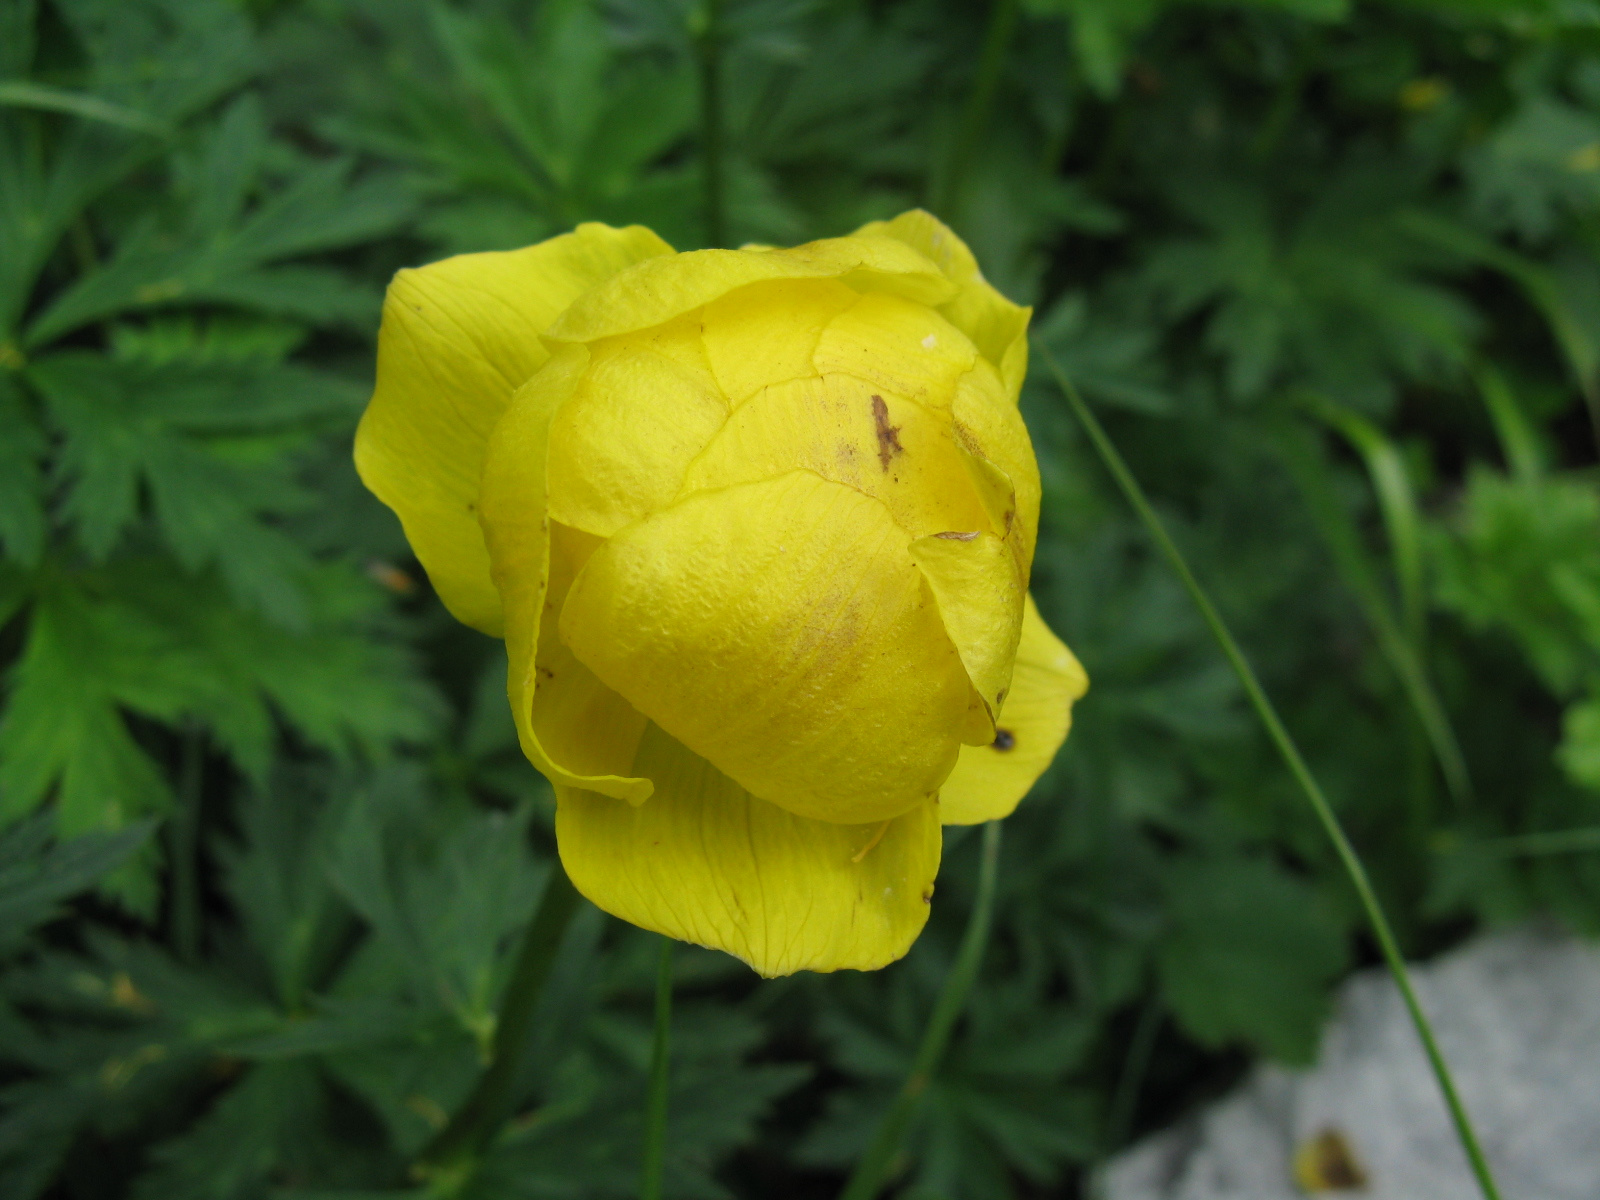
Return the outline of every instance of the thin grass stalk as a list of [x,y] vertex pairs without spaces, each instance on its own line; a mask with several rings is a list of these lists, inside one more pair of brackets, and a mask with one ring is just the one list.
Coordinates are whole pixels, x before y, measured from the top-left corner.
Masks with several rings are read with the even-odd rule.
[[1103,462],[1162,553],[1181,580],[1241,682],[1256,713],[1321,823],[1352,883],[1416,1029],[1447,1106],[1459,1141],[1485,1200],[1500,1200],[1500,1193],[1428,1019],[1419,1002],[1393,932],[1360,859],[1326,797],[1234,637],[1145,496],[1143,489],[1078,391],[1047,347],[1034,343]]
[[722,64],[723,32],[721,26],[721,0],[702,0],[693,31],[699,71],[699,89],[701,132],[701,165],[706,245],[715,248],[725,247],[727,238],[725,200],[724,142],[722,84]]
[[643,1162],[640,1195],[642,1200],[661,1200],[663,1183],[667,1117],[669,1108],[670,1058],[670,1032],[673,982],[672,977],[673,939],[662,936],[655,990],[655,1017],[644,1138]]
[[527,927],[497,1016],[490,1062],[467,1099],[424,1150],[413,1169],[414,1176],[444,1184],[463,1184],[476,1166],[476,1161],[510,1117],[515,1100],[514,1088],[540,995],[549,976],[564,935],[581,899],[558,861],[553,864],[539,905]]
[[938,175],[929,201],[933,211],[951,224],[958,218],[963,186],[978,142],[989,125],[1007,54],[1015,29],[1019,7],[1018,0],[993,0],[973,84],[966,99],[949,156]]
[[1000,821],[989,821],[983,827],[978,890],[956,958],[928,1020],[910,1070],[888,1111],[881,1120],[867,1149],[840,1195],[840,1200],[872,1200],[879,1193],[899,1153],[905,1132],[944,1052],[955,1025],[964,1009],[989,939],[1001,838]]

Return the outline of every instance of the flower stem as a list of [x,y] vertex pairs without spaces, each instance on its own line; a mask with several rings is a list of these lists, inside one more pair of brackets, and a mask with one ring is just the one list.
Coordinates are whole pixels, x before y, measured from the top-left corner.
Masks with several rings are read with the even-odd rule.
[[978,143],[989,124],[1006,56],[1015,28],[1019,5],[1018,0],[993,0],[972,87],[966,99],[950,154],[935,183],[930,200],[933,211],[948,222],[955,222],[962,197],[963,184]]
[[412,1173],[423,1178],[445,1180],[468,1177],[477,1159],[509,1117],[515,1100],[513,1089],[542,988],[549,975],[566,929],[581,899],[559,863],[554,863],[540,902],[528,926],[502,1000],[495,1028],[491,1061],[468,1098],[420,1156]]
[[714,248],[724,247],[726,242],[723,117],[721,62],[722,53],[721,0],[703,0],[694,23],[693,31],[699,67],[701,135],[701,161],[705,230],[707,245]]
[[655,991],[655,1018],[644,1139],[643,1167],[640,1194],[642,1200],[661,1200],[670,1083],[670,1032],[672,997],[672,972],[673,940],[662,936]]
[[945,1049],[956,1022],[963,1011],[985,951],[990,929],[1001,837],[1000,821],[989,821],[983,828],[978,890],[958,954],[930,1016],[908,1075],[888,1112],[882,1118],[867,1149],[840,1196],[840,1200],[870,1200],[877,1195],[899,1151],[905,1131]]
[[1450,1113],[1459,1140],[1485,1199],[1500,1200],[1499,1191],[1429,1022],[1420,1005],[1394,935],[1356,851],[1243,652],[1151,506],[1142,489],[1094,415],[1048,348],[1034,343],[1107,468],[1193,600],[1241,682],[1254,709],[1322,825],[1352,883],[1413,1022]]

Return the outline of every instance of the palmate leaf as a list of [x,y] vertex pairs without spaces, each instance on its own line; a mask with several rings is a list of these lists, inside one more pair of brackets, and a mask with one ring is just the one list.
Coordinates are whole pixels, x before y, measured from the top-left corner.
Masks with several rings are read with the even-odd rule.
[[[607,1199],[637,1196],[649,1041],[648,1027],[640,1017],[603,1012],[591,1017],[588,1044],[569,1048],[542,1105],[503,1138],[467,1195],[479,1199],[576,1195]],[[730,1150],[750,1139],[757,1123],[780,1096],[796,1087],[810,1072],[803,1066],[742,1063],[762,1037],[762,1027],[723,1003],[675,1005],[664,1193],[702,1200],[731,1200],[731,1192],[714,1177],[715,1169]]]
[[[626,54],[617,46],[594,0],[564,0],[541,6],[528,17],[435,4],[424,5],[432,37],[408,48],[403,87],[391,76],[371,82],[374,113],[365,119],[328,121],[327,129],[344,144],[377,150],[415,167],[414,186],[444,198],[423,224],[452,251],[504,248],[537,240],[583,220],[647,223],[675,242],[696,236],[697,179],[681,167],[663,168],[658,161],[688,134],[694,122],[693,78],[687,60]],[[442,81],[425,85],[412,65],[415,59],[431,60],[424,78]],[[545,64],[541,71],[527,71],[530,60]]]
[[37,347],[90,322],[126,312],[200,302],[220,303],[274,315],[297,316],[319,321],[364,321],[376,307],[373,295],[332,271],[274,265],[283,259],[345,246],[393,229],[409,211],[411,198],[393,179],[376,178],[352,184],[350,162],[332,161],[303,167],[294,178],[252,206],[248,202],[260,188],[269,145],[258,101],[242,96],[202,138],[189,157],[176,160],[175,185],[183,207],[176,217],[134,224],[107,265],[84,276],[53,301],[27,328],[26,343]]
[[63,509],[92,558],[104,560],[131,526],[142,523],[139,498],[147,493],[158,527],[180,563],[191,573],[215,565],[241,601],[286,627],[304,628],[308,619],[301,580],[312,565],[304,552],[265,519],[305,508],[312,500],[292,475],[293,462],[285,452],[308,441],[304,431],[312,420],[348,414],[359,392],[341,381],[288,365],[188,366],[179,362],[154,366],[83,352],[65,352],[32,363],[26,376],[46,399],[50,420],[64,437],[55,470],[65,495]]
[[1144,278],[1181,315],[1210,306],[1206,343],[1224,358],[1229,389],[1240,398],[1254,398],[1269,386],[1293,375],[1368,410],[1390,403],[1394,377],[1422,378],[1464,363],[1479,320],[1460,298],[1421,274],[1429,261],[1399,229],[1379,200],[1394,187],[1375,166],[1355,165],[1324,186],[1319,196],[1292,218],[1275,214],[1265,192],[1212,178],[1186,178],[1173,199],[1207,231],[1203,237],[1172,242],[1152,252]]
[[140,814],[165,810],[170,798],[160,771],[130,733],[123,710],[171,723],[187,718],[202,726],[247,771],[263,775],[276,734],[275,712],[314,744],[336,753],[383,746],[394,737],[420,737],[428,727],[432,701],[410,676],[404,656],[371,636],[375,590],[341,566],[320,567],[308,578],[311,624],[307,633],[286,632],[234,606],[214,579],[185,579],[146,560],[126,559],[103,571],[53,577],[37,594],[0,729],[0,793],[5,821],[16,820],[54,791],[63,832],[119,828]]
[[46,533],[46,516],[42,493],[42,467],[46,446],[44,433],[26,412],[22,395],[9,373],[0,368],[0,553],[25,566],[35,566],[44,548]]
[[1393,378],[1424,378],[1465,362],[1479,319],[1457,296],[1420,273],[1430,265],[1382,209],[1379,199],[1393,184],[1370,166],[1355,166],[1324,186],[1319,197],[1291,220],[1274,214],[1265,195],[1228,182],[1187,179],[1175,200],[1206,229],[1206,237],[1170,243],[1151,254],[1146,279],[1181,315],[1213,304],[1205,340],[1225,359],[1230,390],[1240,398],[1254,397],[1289,373],[1367,410],[1389,403]]
[[[1138,36],[1146,31],[1163,11],[1177,6],[1186,0],[1027,0],[1025,7],[1032,14],[1043,17],[1066,17],[1070,23],[1070,36],[1079,67],[1090,85],[1104,97],[1114,96],[1121,85],[1123,70]],[[1232,0],[1226,7],[1276,9],[1316,21],[1331,21],[1345,18],[1350,8],[1348,0]]]
[[1314,889],[1261,858],[1211,858],[1174,859],[1165,866],[1162,883],[1168,892],[1171,927],[1158,948],[1157,961],[1163,996],[1181,1024],[1196,1039],[1211,1046],[1241,1041],[1290,1062],[1306,1062],[1313,1056],[1328,1007],[1328,987],[1349,963],[1342,924]]
[[314,1066],[303,1061],[255,1065],[183,1134],[153,1149],[150,1166],[138,1179],[130,1194],[136,1200],[250,1200],[261,1195],[265,1184],[287,1172],[300,1173],[320,1148],[327,1154],[328,1097]]
[[142,821],[112,834],[89,834],[52,845],[53,815],[43,814],[18,824],[0,835],[0,953],[13,949],[33,928],[56,915],[60,902],[94,885],[102,877],[123,863],[151,834],[152,824]]
[[[237,8],[196,0],[63,0],[58,9],[88,54],[82,93],[86,98],[104,100],[159,124],[174,125],[240,81],[250,67],[249,25]],[[0,345],[22,314],[38,274],[67,227],[106,189],[165,148],[163,138],[93,120],[76,119],[42,151],[43,118],[0,107]],[[19,35],[7,44],[18,72],[27,70],[34,14],[30,4],[8,13]],[[168,65],[159,72],[145,69],[154,60]]]
[[[906,1142],[913,1168],[902,1195],[921,1197],[960,1195],[1007,1200],[1017,1194],[1012,1173],[1046,1187],[1059,1178],[1067,1164],[1092,1153],[1097,1113],[1087,1092],[1063,1084],[1083,1061],[1096,1027],[1089,1012],[1046,1000],[1030,985],[1014,978],[1004,986],[981,989],[970,1003],[965,1029],[927,1087]],[[868,1002],[865,988],[850,1002],[825,1009],[819,1029],[831,1045],[834,1065],[859,1080],[856,1087],[835,1092],[825,1117],[810,1130],[799,1151],[802,1162],[848,1169],[865,1149],[878,1120],[909,1069],[936,975],[926,961],[921,987],[899,979],[888,1004]]]

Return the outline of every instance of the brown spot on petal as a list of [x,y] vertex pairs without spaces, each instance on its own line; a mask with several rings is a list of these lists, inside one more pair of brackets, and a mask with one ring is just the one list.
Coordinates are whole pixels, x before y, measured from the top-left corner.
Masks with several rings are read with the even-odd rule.
[[922,892],[922,901],[926,904],[930,904],[933,892],[932,886]]
[[960,531],[946,531],[937,533],[934,536],[942,539],[969,542],[976,539],[979,535],[977,531],[964,532]]
[[1006,728],[997,728],[992,746],[996,751],[1007,752],[1014,748],[1016,741],[1014,733]]
[[871,399],[878,444],[878,455],[882,469],[886,474],[893,456],[905,452],[897,437],[901,427],[890,425],[887,405],[881,395],[874,394]]

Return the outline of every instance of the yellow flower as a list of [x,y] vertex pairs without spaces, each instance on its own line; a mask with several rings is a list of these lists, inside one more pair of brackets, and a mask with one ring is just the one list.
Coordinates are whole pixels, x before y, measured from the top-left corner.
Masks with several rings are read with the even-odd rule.
[[385,304],[375,393],[357,434],[356,463],[367,486],[395,510],[442,600],[461,621],[507,640],[510,700],[525,753],[556,789],[559,854],[576,887],[599,907],[637,925],[735,954],[764,975],[882,966],[904,954],[925,923],[941,850],[941,823],[974,823],[1007,816],[1055,755],[1087,680],[1073,656],[1042,623],[1027,594],[1040,497],[1037,465],[1016,402],[1026,366],[1028,310],[1010,303],[983,280],[967,247],[929,214],[917,212],[799,248],[675,252],[649,230],[592,224],[520,251],[462,256],[396,275]]

